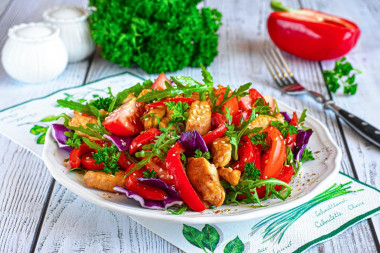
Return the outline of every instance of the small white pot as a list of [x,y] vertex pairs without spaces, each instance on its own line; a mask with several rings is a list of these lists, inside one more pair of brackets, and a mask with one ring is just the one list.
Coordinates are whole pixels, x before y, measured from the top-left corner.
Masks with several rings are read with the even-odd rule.
[[67,51],[62,41],[59,36],[59,28],[50,24],[40,23],[31,23],[27,24],[22,24],[14,26],[8,30],[8,39],[3,47],[1,60],[5,70],[11,77],[22,82],[35,83],[47,81],[56,77],[62,73],[67,65],[68,59]]
[[81,61],[85,59],[91,55],[94,51],[96,46],[91,36],[89,25],[87,22],[89,11],[78,7],[72,6],[58,6],[47,10],[43,13],[43,17],[46,22],[56,25],[60,28],[60,35],[65,45],[68,52],[69,62],[74,62]]

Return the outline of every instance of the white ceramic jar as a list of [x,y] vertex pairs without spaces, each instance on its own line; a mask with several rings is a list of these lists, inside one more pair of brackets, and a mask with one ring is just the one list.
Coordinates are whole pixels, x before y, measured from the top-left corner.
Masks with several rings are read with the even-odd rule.
[[11,77],[22,82],[35,83],[51,80],[61,74],[64,70],[68,62],[68,57],[66,49],[62,41],[59,36],[59,28],[50,24],[40,23],[30,23],[17,25],[9,29],[8,34],[9,37],[3,48],[1,60],[5,70]]
[[75,62],[83,60],[90,56],[94,51],[96,46],[91,36],[89,25],[87,22],[89,11],[78,7],[72,6],[58,6],[47,10],[43,13],[43,17],[46,22],[56,25],[60,28],[60,35],[67,49],[69,58],[69,62]]

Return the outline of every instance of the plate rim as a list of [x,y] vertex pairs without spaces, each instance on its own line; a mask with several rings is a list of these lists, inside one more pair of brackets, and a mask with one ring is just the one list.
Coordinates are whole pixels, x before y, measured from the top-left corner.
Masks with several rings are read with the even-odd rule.
[[[319,126],[321,131],[317,132],[323,132],[332,148],[336,151],[336,156],[333,162],[334,169],[324,178],[312,189],[308,193],[293,200],[276,206],[263,209],[254,209],[254,212],[249,212],[227,216],[222,215],[213,217],[208,216],[202,217],[197,216],[197,217],[182,215],[168,215],[167,213],[159,214],[155,213],[154,218],[156,220],[179,223],[194,224],[208,224],[227,223],[248,220],[262,217],[294,208],[308,201],[318,194],[329,187],[334,178],[338,175],[342,158],[342,151],[333,139],[327,127],[320,121],[312,116],[308,115],[306,122],[311,119]],[[86,192],[77,189],[77,185],[68,177],[60,177],[59,173],[50,162],[48,146],[51,139],[51,126],[50,126],[47,133],[47,141],[43,147],[42,158],[49,171],[56,181],[78,196],[87,201],[98,206],[130,216],[152,219],[152,210],[141,207],[141,210],[130,209],[126,204],[124,207],[104,199],[99,199],[91,195],[86,195]],[[284,109],[286,111],[294,111],[299,112],[298,110],[278,100],[276,100],[280,108]],[[105,191],[105,193],[114,194],[110,193]]]

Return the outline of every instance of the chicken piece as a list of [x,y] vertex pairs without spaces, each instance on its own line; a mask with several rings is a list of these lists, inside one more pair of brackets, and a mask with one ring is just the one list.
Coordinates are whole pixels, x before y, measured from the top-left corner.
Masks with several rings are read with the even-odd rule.
[[207,101],[196,101],[191,104],[189,111],[189,116],[186,123],[186,131],[191,131],[196,130],[202,135],[206,135],[204,134],[208,133],[211,128],[211,108]]
[[217,167],[223,167],[227,165],[230,162],[232,153],[232,145],[230,144],[230,140],[229,138],[225,136],[217,139],[212,142],[211,147],[211,153],[213,160],[213,164]]
[[158,126],[158,122],[157,118],[161,120],[165,115],[166,113],[166,106],[164,105],[160,105],[162,106],[159,106],[151,108],[150,109],[145,115],[150,114],[155,114],[147,117],[142,120],[143,126],[144,124],[144,129],[147,130]]
[[[70,126],[79,127],[77,126],[82,126],[86,128],[86,124],[90,123],[97,124],[98,124],[97,119],[97,117],[93,116],[82,115],[80,112],[76,111],[74,111],[74,113],[73,117],[69,120],[68,125]],[[80,135],[80,136],[89,138],[91,140],[98,140],[98,138],[89,136],[88,135],[76,130],[75,132]]]
[[230,168],[219,167],[217,170],[220,177],[222,178],[231,184],[231,185],[236,186],[239,182],[241,175],[241,171],[237,170],[232,170],[234,169]]
[[260,127],[264,129],[270,126],[272,121],[278,121],[282,123],[284,122],[283,116],[279,113],[275,115],[274,116],[274,117],[267,115],[260,115],[256,118],[249,124],[249,128],[251,129],[258,128]]
[[109,174],[103,172],[87,171],[83,178],[86,183],[89,187],[93,187],[98,189],[113,192],[117,192],[112,189],[116,186],[123,187],[125,187],[124,178],[125,173],[120,171],[115,173],[115,175]]
[[186,173],[192,185],[200,194],[203,200],[204,200],[215,206],[219,206],[223,204],[225,197],[225,192],[223,187],[220,183],[219,177],[215,166],[209,163],[205,158],[201,157],[202,158],[189,158],[186,170]]
[[168,127],[168,125],[172,118],[171,115],[173,114],[173,110],[170,110],[166,105],[166,113],[164,117],[160,120],[160,126],[166,128]]

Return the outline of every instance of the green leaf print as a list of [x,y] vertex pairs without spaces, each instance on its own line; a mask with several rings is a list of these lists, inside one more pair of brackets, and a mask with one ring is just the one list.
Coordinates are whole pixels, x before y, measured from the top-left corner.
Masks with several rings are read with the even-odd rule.
[[186,240],[195,246],[202,249],[206,252],[205,250],[202,242],[203,236],[202,232],[195,228],[184,224],[182,232]]
[[212,252],[216,249],[217,245],[219,242],[220,237],[218,233],[215,228],[207,224],[206,224],[202,230],[203,237],[202,240],[204,246]]
[[224,253],[242,253],[244,250],[244,245],[243,243],[238,236],[236,238],[232,240],[226,245],[224,249]]

